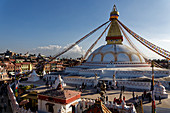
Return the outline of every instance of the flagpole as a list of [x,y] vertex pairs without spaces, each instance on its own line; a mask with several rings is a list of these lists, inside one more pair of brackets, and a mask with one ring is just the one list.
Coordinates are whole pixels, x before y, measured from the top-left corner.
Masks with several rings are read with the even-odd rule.
[[151,85],[152,95],[152,113],[156,113],[155,107],[156,109],[155,103],[154,90],[154,63],[153,59],[151,64],[152,70],[152,81]]
[[14,57],[15,57],[14,66],[15,78],[15,87],[16,85],[16,54],[15,52]]
[[16,52],[14,56],[15,58],[14,65],[15,77],[15,95],[17,98],[18,94],[18,83],[16,75]]

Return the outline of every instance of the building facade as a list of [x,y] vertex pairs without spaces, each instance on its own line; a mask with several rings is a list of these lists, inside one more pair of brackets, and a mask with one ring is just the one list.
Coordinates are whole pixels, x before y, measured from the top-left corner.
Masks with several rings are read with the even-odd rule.
[[76,110],[78,110],[77,107],[77,106],[79,102],[80,100],[81,102],[81,92],[74,91],[70,90],[58,90],[55,89],[51,90],[38,94],[38,111],[41,112],[59,113],[80,113]]

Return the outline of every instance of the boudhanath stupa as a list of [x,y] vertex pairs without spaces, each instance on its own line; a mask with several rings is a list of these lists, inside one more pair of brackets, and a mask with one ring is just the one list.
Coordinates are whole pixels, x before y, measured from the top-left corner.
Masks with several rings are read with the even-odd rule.
[[[68,75],[72,76],[73,75],[77,75],[81,77],[95,77],[95,73],[96,74],[101,78],[106,77],[112,78],[115,73],[116,80],[117,79],[127,78],[125,79],[140,77],[144,76],[151,77],[152,73],[151,65],[145,62],[145,60],[142,55],[141,55],[134,49],[133,48],[123,44],[123,36],[120,29],[117,21],[119,14],[119,13],[116,8],[116,6],[115,5],[110,15],[111,25],[108,31],[108,33],[105,40],[106,40],[107,44],[101,46],[92,52],[87,59],[86,62],[81,65],[77,66],[71,67],[66,68],[65,73],[71,73]],[[158,78],[160,77],[164,77],[169,76],[169,70],[161,68],[155,67],[154,70],[154,76]]]
[[[86,62],[85,62],[80,65],[72,67],[67,67],[64,73],[60,73],[65,83],[74,84],[81,85],[79,84],[85,83],[86,85],[90,85],[94,86],[99,82],[103,80],[108,84],[111,84],[115,86],[116,83],[120,83],[122,84],[121,80],[126,80],[126,81],[133,78],[137,78],[146,77],[151,78],[152,74],[152,71],[151,64],[147,62],[146,61],[142,54],[138,52],[135,48],[128,46],[123,43],[124,36],[120,29],[118,21],[119,13],[117,10],[116,6],[114,5],[113,9],[110,14],[110,18],[109,19],[111,23],[106,37],[105,40],[108,44],[102,45],[92,52],[86,60]],[[154,67],[154,74],[155,78],[169,77],[170,73],[170,71],[169,70],[164,68]],[[145,84],[146,87],[144,88],[149,89],[150,84],[149,82],[147,83],[140,83],[140,89],[141,87],[142,89]],[[128,84],[132,86],[136,86],[134,82],[132,83],[127,82],[127,84],[123,83],[123,85],[127,85]],[[56,76],[56,74],[51,73],[50,75],[53,80]],[[168,86],[169,88],[169,81],[165,83],[167,88]],[[113,83],[113,74],[115,78]],[[95,78],[96,76],[97,74],[97,79]]]

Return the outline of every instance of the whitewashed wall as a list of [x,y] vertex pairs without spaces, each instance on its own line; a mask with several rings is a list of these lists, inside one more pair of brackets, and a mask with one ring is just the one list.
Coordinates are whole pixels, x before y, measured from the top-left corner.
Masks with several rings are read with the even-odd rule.
[[141,89],[150,90],[151,86],[151,82],[142,82],[128,81],[117,81],[119,87],[120,86],[124,86],[128,88]]
[[64,78],[64,82],[69,84],[82,85],[82,83],[84,83],[88,86],[89,86],[93,85],[95,80],[93,79],[87,79],[83,78],[85,79],[81,78]]
[[70,103],[65,105],[65,104],[56,103],[48,101],[38,99],[38,111],[41,112],[48,112],[48,108],[47,107],[49,106],[46,106],[46,103],[49,103],[54,104],[53,109],[54,109],[54,113],[58,113],[61,108],[62,105],[65,110],[65,112],[63,113],[67,113],[72,112],[72,107],[70,106],[74,103],[78,102],[78,104],[80,100],[81,102],[81,99],[78,99]]

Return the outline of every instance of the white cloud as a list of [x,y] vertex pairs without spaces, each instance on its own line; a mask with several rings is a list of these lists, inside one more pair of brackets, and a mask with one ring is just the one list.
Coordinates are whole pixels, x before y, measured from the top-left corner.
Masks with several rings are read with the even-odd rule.
[[170,40],[166,39],[162,40],[159,41],[166,42],[170,42]]
[[[36,54],[40,53],[47,56],[51,56],[49,55],[53,56],[59,53],[68,47],[70,46],[68,45],[63,47],[58,45],[50,45],[46,46],[43,46],[35,48],[29,52],[35,54]],[[83,50],[83,48],[77,45],[70,50],[62,55],[62,57],[66,57],[71,58],[69,57],[74,58],[81,57],[83,54],[84,56],[85,50]]]

